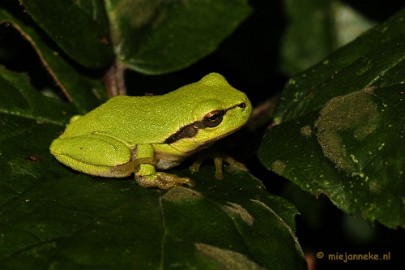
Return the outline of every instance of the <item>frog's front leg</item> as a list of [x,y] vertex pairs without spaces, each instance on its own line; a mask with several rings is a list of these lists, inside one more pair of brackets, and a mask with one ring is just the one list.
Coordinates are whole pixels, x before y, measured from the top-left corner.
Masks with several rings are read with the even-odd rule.
[[192,180],[188,178],[183,178],[176,175],[162,172],[157,172],[155,167],[156,163],[154,156],[154,147],[150,144],[141,144],[136,147],[134,162],[135,168],[135,179],[140,186],[147,187],[157,187],[163,189],[167,189],[172,187],[176,185],[184,185],[195,186]]
[[204,160],[207,159],[211,158],[214,160],[215,168],[215,178],[219,180],[223,179],[224,178],[223,171],[223,162],[227,163],[230,167],[231,171],[237,172],[240,171],[244,171],[248,172],[247,168],[244,164],[237,161],[231,157],[225,154],[217,152],[217,151],[209,149],[209,150],[204,151],[203,153],[199,153],[199,157],[196,160],[190,167],[190,171],[193,173],[199,171],[201,165]]

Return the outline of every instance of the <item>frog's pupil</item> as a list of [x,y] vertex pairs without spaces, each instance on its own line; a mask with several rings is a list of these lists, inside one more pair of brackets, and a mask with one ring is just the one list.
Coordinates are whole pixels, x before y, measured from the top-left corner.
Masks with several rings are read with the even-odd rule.
[[223,116],[225,112],[222,110],[216,110],[218,111],[213,111],[204,116],[203,122],[205,127],[214,127],[218,125],[222,122]]

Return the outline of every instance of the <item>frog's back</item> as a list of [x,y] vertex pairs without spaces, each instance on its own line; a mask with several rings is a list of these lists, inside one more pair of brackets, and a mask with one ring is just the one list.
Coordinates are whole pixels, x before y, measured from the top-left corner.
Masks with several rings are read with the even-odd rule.
[[246,104],[248,100],[245,94],[230,86],[222,76],[215,73],[211,73],[203,78],[198,82],[187,85],[164,95],[150,96],[118,96],[114,97],[99,107],[69,124],[63,136],[73,137],[88,133],[101,133],[118,139],[124,141],[130,145],[142,143],[163,143],[164,141],[183,127],[202,120],[208,112],[218,110],[226,110],[238,104]]
[[164,95],[160,96],[147,96],[141,97],[117,96],[112,98],[100,106],[69,124],[65,132],[65,136],[76,136],[88,133],[102,133],[125,141],[130,144],[137,143],[161,143],[171,135],[172,129],[167,127],[176,128],[176,125],[182,125],[181,121],[169,115],[177,115],[173,110],[172,106],[169,106]]

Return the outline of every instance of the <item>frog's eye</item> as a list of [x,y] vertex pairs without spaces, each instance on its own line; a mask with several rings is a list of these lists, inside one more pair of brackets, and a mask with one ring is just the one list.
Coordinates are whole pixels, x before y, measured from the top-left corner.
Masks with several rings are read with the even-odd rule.
[[206,114],[203,119],[203,123],[205,127],[213,127],[217,126],[222,122],[225,111],[223,110],[216,110]]

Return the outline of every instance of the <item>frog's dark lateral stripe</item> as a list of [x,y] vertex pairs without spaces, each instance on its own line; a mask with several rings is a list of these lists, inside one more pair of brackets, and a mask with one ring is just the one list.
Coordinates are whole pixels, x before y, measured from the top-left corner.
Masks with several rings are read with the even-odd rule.
[[175,133],[168,137],[164,142],[166,144],[171,144],[180,140],[184,138],[191,138],[197,135],[198,131],[198,129],[203,128],[204,128],[204,124],[203,126],[202,121],[197,121],[193,123],[185,126],[181,128]]
[[[171,144],[180,140],[184,138],[191,138],[197,135],[199,129],[201,129],[209,127],[214,127],[209,125],[211,123],[204,121],[208,119],[203,118],[205,119],[198,121],[194,122],[181,128],[176,132],[167,138],[165,139],[164,143],[167,144]],[[245,108],[246,104],[245,103],[241,103],[224,110],[222,110],[214,111],[210,113],[206,114],[207,118],[210,118],[211,114],[215,112],[215,113],[220,115],[220,118],[219,123],[215,124],[215,126],[221,122],[222,121],[222,117],[227,111],[236,107]]]

